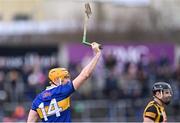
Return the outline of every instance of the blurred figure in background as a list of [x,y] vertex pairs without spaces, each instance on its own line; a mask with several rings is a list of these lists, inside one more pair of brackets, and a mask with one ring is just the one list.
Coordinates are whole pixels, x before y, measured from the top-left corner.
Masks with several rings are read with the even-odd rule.
[[127,62],[125,65],[125,66],[122,78],[121,79],[121,85],[123,92],[125,98],[130,98],[134,99],[140,97],[141,95],[142,88],[140,83],[137,79],[137,67],[135,63],[133,63]]
[[15,122],[21,122],[25,121],[26,117],[26,113],[24,107],[20,105],[16,107],[14,113],[13,111],[12,118],[13,118]]
[[104,93],[106,98],[111,99],[118,99],[118,90],[119,92],[118,83],[118,75],[116,65],[117,67],[117,60],[115,56],[111,53],[107,54],[105,54],[104,57],[104,61],[105,73],[104,82],[105,80],[104,84],[105,82],[104,87]]
[[28,79],[28,86],[26,92],[27,90],[28,96],[27,94],[28,98],[29,98],[33,100],[34,97],[35,99],[37,92],[38,94],[41,90],[40,88],[44,87],[46,80],[45,74],[43,72],[40,66],[41,65],[35,65],[35,68],[34,66],[31,74],[29,74]]
[[167,122],[167,117],[166,112],[164,108],[165,108],[165,105],[168,105],[170,103],[172,95],[172,90],[171,86],[167,83],[163,82],[158,82],[154,84],[153,87],[152,91],[153,91],[154,100],[150,102],[149,102],[144,111],[143,118],[144,118],[144,122]]
[[0,122],[2,122],[1,118],[2,120],[4,116],[3,104],[6,100],[7,102],[7,95],[8,97],[7,92],[5,89],[5,82],[4,84],[5,80],[5,73],[2,71],[0,71],[0,109],[1,107],[0,114]]
[[92,48],[95,53],[95,55],[87,66],[85,66],[79,75],[72,81],[70,79],[70,75],[68,71],[64,68],[55,68],[50,70],[49,75],[51,82],[50,81],[51,86],[41,93],[36,97],[32,104],[32,107],[29,113],[28,120],[26,121],[30,122],[34,122],[38,121],[39,117],[43,122],[69,122],[71,121],[70,102],[70,95],[76,90],[89,78],[98,62],[101,55],[101,52],[99,48],[99,44],[95,42],[91,44]]
[[9,71],[9,72],[7,76],[7,82],[5,84],[6,91],[8,92],[9,100],[15,102],[21,102],[19,101],[23,100],[24,96],[24,83],[22,78],[20,74],[17,70],[13,70]]
[[7,116],[3,118],[2,119],[3,122],[24,122],[26,118],[26,114],[25,109],[22,105],[17,105],[14,110],[10,115],[11,116]]

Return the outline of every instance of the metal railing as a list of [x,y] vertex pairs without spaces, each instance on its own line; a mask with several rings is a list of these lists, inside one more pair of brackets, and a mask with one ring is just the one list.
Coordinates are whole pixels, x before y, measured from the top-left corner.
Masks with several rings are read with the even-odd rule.
[[[72,100],[71,103],[72,117],[72,121],[77,122],[133,122],[142,122],[143,111],[146,105],[150,100],[151,99],[148,98],[144,99],[132,99],[112,100]],[[180,102],[173,102],[172,104],[167,107],[168,122],[169,121],[173,122],[177,121],[180,121],[180,110],[178,109],[180,106]],[[4,103],[3,108],[5,113],[6,112],[13,112],[13,111],[17,105],[20,105],[17,103]],[[31,106],[31,102],[25,102],[21,104],[24,107],[27,112],[27,114]]]

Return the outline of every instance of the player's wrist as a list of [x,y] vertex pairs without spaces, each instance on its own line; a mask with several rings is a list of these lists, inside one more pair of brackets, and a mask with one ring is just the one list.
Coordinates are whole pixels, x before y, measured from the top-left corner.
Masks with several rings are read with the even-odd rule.
[[95,55],[100,56],[101,55],[101,51],[100,50],[94,53],[97,54]]

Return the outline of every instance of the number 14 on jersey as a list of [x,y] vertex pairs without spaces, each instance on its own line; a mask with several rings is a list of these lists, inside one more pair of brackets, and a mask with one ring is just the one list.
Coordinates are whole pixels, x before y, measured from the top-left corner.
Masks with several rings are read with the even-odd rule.
[[49,120],[48,119],[47,116],[50,116],[56,114],[56,117],[59,117],[60,115],[60,111],[61,113],[62,109],[63,108],[59,107],[58,106],[56,99],[52,99],[48,107],[48,111],[46,113],[43,101],[39,106],[39,107],[41,110],[45,121]]

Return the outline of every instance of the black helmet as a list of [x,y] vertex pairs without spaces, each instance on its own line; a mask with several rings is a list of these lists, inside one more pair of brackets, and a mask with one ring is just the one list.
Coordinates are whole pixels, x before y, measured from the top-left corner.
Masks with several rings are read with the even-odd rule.
[[173,93],[172,94],[172,89],[170,85],[171,84],[169,84],[165,82],[158,82],[154,84],[153,87],[152,91],[154,95],[157,91],[161,91],[169,89],[172,95]]

